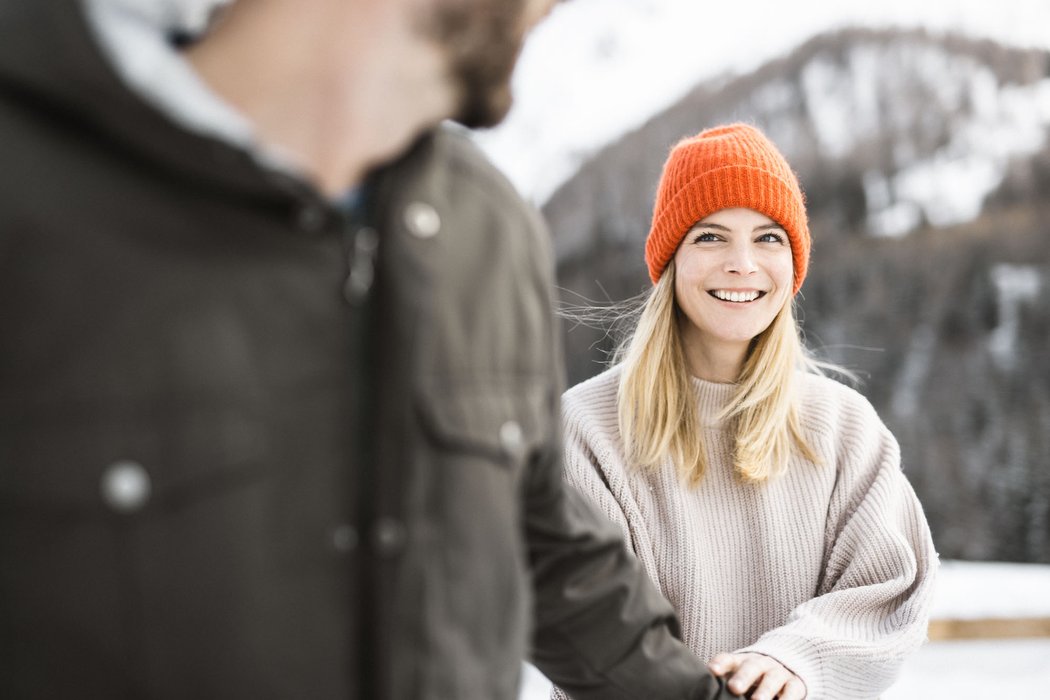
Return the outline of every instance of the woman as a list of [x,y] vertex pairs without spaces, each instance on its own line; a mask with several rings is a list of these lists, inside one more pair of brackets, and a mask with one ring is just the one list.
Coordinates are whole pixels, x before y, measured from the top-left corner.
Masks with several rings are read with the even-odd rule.
[[936,556],[919,502],[901,471],[897,443],[862,395],[820,374],[801,346],[792,303],[807,272],[810,241],[803,196],[795,175],[775,146],[753,126],[735,124],[707,130],[674,146],[663,171],[645,255],[653,286],[634,330],[611,369],[569,390],[564,397],[567,479],[596,502],[622,527],[629,545],[681,617],[683,639],[738,694],[750,690],[752,700],[837,700],[875,697],[892,683],[904,658],[924,642]]

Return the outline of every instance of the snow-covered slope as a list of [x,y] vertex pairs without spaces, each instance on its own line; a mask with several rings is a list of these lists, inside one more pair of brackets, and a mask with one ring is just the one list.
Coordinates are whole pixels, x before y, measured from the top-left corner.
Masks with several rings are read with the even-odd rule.
[[[560,4],[530,38],[515,76],[516,106],[502,127],[478,135],[481,144],[528,197],[542,203],[590,154],[674,102],[699,82],[730,71],[740,74],[784,54],[817,33],[846,26],[887,27],[918,27],[994,39],[1011,45],[1050,48],[1050,4],[1044,0],[928,0],[881,0],[876,3],[846,3],[833,0],[739,0],[729,3],[710,3],[691,0],[575,0]],[[913,174],[916,184],[937,172]]]

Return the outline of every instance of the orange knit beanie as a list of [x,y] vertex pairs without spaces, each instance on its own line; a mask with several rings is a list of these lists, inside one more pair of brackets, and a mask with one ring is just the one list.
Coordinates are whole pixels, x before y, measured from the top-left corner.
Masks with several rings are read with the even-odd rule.
[[807,272],[810,248],[810,238],[803,194],[796,176],[778,149],[755,127],[744,124],[732,124],[704,130],[696,136],[682,140],[673,148],[664,167],[657,192],[651,229],[646,242],[645,256],[651,280],[655,284],[674,255],[681,241],[694,224],[713,213],[726,208],[743,207],[758,211],[784,227],[788,235],[793,259],[794,277],[793,295],[800,289]]

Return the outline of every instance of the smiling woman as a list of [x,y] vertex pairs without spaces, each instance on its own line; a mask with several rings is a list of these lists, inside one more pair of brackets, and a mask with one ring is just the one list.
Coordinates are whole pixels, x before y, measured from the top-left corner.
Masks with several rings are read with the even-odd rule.
[[571,389],[564,397],[567,480],[595,501],[623,529],[629,546],[680,614],[683,640],[719,675],[728,676],[730,689],[756,700],[875,698],[892,683],[903,659],[925,639],[936,556],[921,507],[901,470],[897,444],[863,396],[820,373],[823,366],[809,357],[801,343],[792,303],[808,269],[810,238],[801,186],[783,156],[761,132],[747,125],[735,124],[707,130],[674,146],[663,170],[645,255],[653,286],[633,331],[606,372]]
[[[623,373],[618,383],[618,416],[628,462],[651,467],[670,455],[683,479],[697,485],[708,465],[690,378],[736,386],[719,419],[736,420],[733,454],[735,470],[749,481],[761,481],[784,470],[793,448],[809,459],[815,456],[800,431],[798,410],[799,372],[819,375],[820,365],[809,358],[800,344],[792,299],[801,287],[808,269],[810,238],[802,190],[789,164],[764,134],[749,125],[736,124],[711,128],[678,144],[668,157],[657,193],[653,222],[646,244],[646,263],[654,286],[635,333],[618,351]],[[756,291],[761,297],[747,304],[733,300]]]

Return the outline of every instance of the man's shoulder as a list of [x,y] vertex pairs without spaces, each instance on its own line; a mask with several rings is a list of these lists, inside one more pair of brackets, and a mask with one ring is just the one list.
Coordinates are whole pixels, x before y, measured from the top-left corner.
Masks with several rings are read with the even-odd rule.
[[396,190],[411,191],[441,204],[455,220],[483,223],[491,233],[525,231],[528,238],[539,239],[540,248],[547,249],[547,229],[537,210],[525,201],[510,182],[471,139],[465,128],[446,122],[425,133],[403,157],[382,171],[381,180],[394,180]]
[[470,137],[466,129],[453,123],[443,123],[427,135],[423,167],[440,171],[449,186],[468,186],[486,196],[500,202],[503,206],[510,205],[525,210],[533,209],[524,200],[509,180]]
[[436,152],[445,157],[453,168],[462,169],[465,176],[480,178],[487,182],[492,182],[496,187],[506,190],[506,194],[519,196],[507,178],[494,164],[470,136],[468,130],[452,122],[446,122],[435,128],[432,135]]

